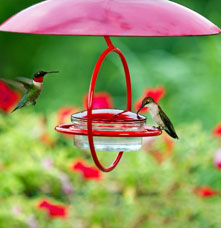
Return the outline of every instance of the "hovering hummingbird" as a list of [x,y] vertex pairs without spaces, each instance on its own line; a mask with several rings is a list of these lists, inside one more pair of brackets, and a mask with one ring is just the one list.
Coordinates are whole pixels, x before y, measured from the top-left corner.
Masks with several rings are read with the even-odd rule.
[[36,71],[33,76],[33,80],[26,78],[23,77],[19,77],[15,80],[5,79],[0,79],[2,80],[9,84],[16,87],[25,93],[23,97],[17,105],[12,112],[23,107],[31,104],[34,105],[36,104],[36,101],[40,95],[43,87],[43,80],[45,75],[51,73],[57,73],[60,71],[51,71],[47,72],[43,71]]
[[148,107],[153,120],[158,124],[158,129],[164,130],[173,138],[178,139],[178,137],[176,133],[172,123],[165,113],[163,111],[159,105],[154,101],[152,97],[145,97],[142,102],[142,104],[138,111],[137,110],[137,115],[142,108],[147,107]]

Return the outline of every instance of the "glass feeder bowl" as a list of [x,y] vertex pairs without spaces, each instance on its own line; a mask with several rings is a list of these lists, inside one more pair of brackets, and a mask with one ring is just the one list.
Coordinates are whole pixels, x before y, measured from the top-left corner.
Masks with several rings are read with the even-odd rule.
[[[140,115],[138,115],[129,111],[125,111],[113,109],[96,109],[92,111],[92,130],[107,136],[94,136],[94,145],[96,150],[101,151],[132,151],[139,150],[142,145],[142,137],[135,137],[136,133],[140,131],[144,130],[144,126],[146,121],[146,118]],[[71,128],[74,128],[83,130],[87,130],[87,111],[86,111],[76,113],[71,116],[71,120],[73,125]],[[74,135],[74,145],[79,148],[88,150],[90,149],[88,141],[88,137],[83,135]],[[118,136],[110,136],[114,133],[118,134]]]

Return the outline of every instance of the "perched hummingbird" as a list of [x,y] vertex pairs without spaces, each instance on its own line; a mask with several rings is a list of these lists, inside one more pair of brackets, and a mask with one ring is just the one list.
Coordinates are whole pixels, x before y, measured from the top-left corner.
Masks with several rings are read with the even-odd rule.
[[36,104],[36,101],[40,95],[43,87],[43,80],[45,75],[49,73],[57,73],[60,71],[51,71],[47,72],[43,71],[37,71],[33,76],[33,80],[27,78],[21,77],[17,78],[15,82],[15,80],[5,79],[0,79],[16,87],[25,93],[23,97],[17,105],[12,112],[23,107],[31,104],[34,105]]
[[147,107],[148,107],[153,120],[158,124],[158,128],[162,130],[164,130],[173,138],[178,139],[178,137],[173,126],[173,125],[170,120],[167,116],[163,111],[159,105],[154,101],[152,97],[145,97],[142,102],[142,104],[138,111],[137,110],[137,115],[142,108]]

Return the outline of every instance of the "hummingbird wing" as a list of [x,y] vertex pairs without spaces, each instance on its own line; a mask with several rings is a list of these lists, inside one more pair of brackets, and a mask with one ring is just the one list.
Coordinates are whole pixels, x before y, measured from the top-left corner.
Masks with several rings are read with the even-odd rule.
[[26,93],[27,92],[27,88],[24,87],[26,86],[22,85],[24,84],[15,80],[11,79],[0,78],[0,80],[1,80],[10,85],[16,88],[22,92],[22,93]]
[[16,80],[21,83],[23,84],[23,86],[27,89],[25,90],[30,90],[28,89],[32,88],[33,84],[33,80],[23,77],[17,77]]
[[178,139],[178,137],[176,133],[173,125],[169,118],[167,116],[160,107],[159,107],[161,111],[159,113],[160,116],[165,125],[165,126],[164,130],[172,137]]

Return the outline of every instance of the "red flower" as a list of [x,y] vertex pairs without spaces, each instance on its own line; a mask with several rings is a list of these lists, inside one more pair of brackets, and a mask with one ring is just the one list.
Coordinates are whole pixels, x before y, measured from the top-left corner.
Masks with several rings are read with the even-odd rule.
[[54,147],[55,146],[55,142],[48,133],[49,132],[44,132],[40,137],[41,142],[50,147]]
[[160,150],[156,148],[154,148],[153,143],[154,137],[151,143],[144,143],[142,147],[142,149],[149,152],[155,159],[160,165],[162,163],[170,157],[174,149],[174,142],[169,136],[165,135],[161,138],[163,139],[163,144],[164,148],[162,151],[162,149]]
[[221,170],[221,148],[219,148],[214,155],[214,163],[215,167],[219,170]]
[[[71,121],[71,116],[74,112],[75,113],[79,111],[79,108],[74,106],[67,106],[60,108],[58,111],[57,117],[57,121],[58,125],[63,124],[70,123]],[[67,138],[71,138],[74,136],[67,134],[62,134]]]
[[49,134],[47,128],[47,121],[46,116],[45,118],[44,116],[40,118],[40,124],[42,127],[42,135],[41,133],[40,138],[41,142],[50,147],[54,147],[56,143],[56,142]]
[[78,112],[79,110],[79,108],[75,106],[65,106],[63,107],[58,110],[57,119],[57,123],[60,124],[70,123],[71,119],[71,115],[74,113]]
[[[143,95],[140,99],[135,102],[134,109],[137,110],[141,107],[142,103],[142,101],[145,97],[149,96],[152,97],[155,102],[158,103],[160,100],[165,94],[165,89],[161,86],[158,87],[154,89],[155,88],[148,88],[144,91]],[[140,112],[144,113],[148,111],[148,108],[143,108]]]
[[166,135],[163,137],[165,144],[166,150],[172,152],[174,148],[174,142],[171,138]]
[[17,92],[13,90],[6,84],[2,81],[0,81],[0,108],[3,112],[8,113],[9,113],[18,101],[20,97],[20,94]]
[[62,205],[57,205],[50,202],[46,200],[42,200],[38,205],[38,208],[42,210],[46,210],[48,212],[48,216],[52,218],[56,217],[65,218],[67,217],[67,207]]
[[[112,97],[109,93],[105,92],[97,92],[99,93],[95,93],[94,95],[92,108],[95,109],[109,109],[113,108],[113,102]],[[84,96],[83,101],[83,105],[85,109],[87,108],[87,104],[88,96],[86,96],[88,95]]]
[[213,133],[213,135],[216,137],[221,137],[221,123],[220,123],[214,128]]
[[77,160],[77,162],[76,160],[72,166],[71,165],[71,170],[76,172],[80,172],[82,175],[84,179],[89,179],[100,180],[102,178],[102,174],[100,170],[97,168],[93,166],[88,165],[85,161],[81,160]]
[[215,190],[208,186],[201,186],[199,187],[198,187],[194,189],[194,193],[198,196],[202,198],[208,198],[218,194],[218,191]]

